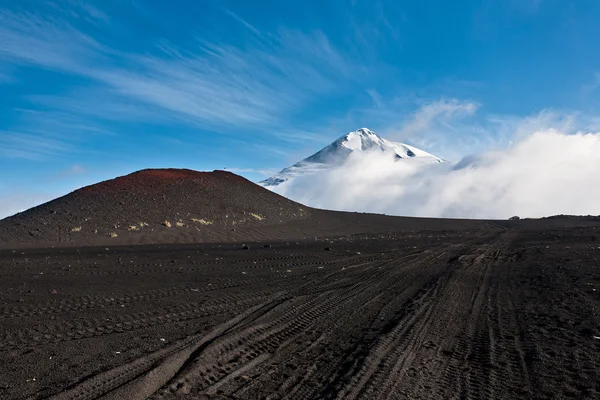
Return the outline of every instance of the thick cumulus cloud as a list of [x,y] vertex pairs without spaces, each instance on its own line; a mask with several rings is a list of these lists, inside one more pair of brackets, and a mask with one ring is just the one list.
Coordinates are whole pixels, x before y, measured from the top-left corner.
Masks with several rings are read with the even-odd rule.
[[345,164],[322,174],[303,177],[280,185],[274,191],[310,206],[335,210],[358,211],[415,216],[477,218],[506,218],[516,214],[522,217],[539,217],[559,214],[600,215],[600,133],[588,133],[566,134],[556,130],[542,130],[522,138],[505,149],[467,157],[456,163],[431,164],[418,159],[396,160],[392,154],[383,156],[379,153],[353,153]]

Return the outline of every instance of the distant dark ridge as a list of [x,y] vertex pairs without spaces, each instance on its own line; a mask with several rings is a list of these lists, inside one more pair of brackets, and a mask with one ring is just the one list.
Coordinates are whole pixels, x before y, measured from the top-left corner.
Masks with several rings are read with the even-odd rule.
[[544,217],[541,219],[566,219],[591,220],[600,221],[600,216],[588,215],[580,215],[582,216],[575,215],[571,215],[559,214],[561,215],[556,215]]
[[121,242],[123,237],[140,236],[141,242],[161,242],[161,235],[173,236],[173,231],[177,230],[179,236],[192,231],[196,236],[200,232],[217,229],[223,232],[234,230],[238,227],[250,227],[285,223],[306,218],[312,213],[310,209],[276,194],[232,173],[224,171],[202,172],[184,169],[147,169],[79,189],[69,194],[0,221],[0,245],[38,243],[91,243],[106,242],[107,237],[113,242]]

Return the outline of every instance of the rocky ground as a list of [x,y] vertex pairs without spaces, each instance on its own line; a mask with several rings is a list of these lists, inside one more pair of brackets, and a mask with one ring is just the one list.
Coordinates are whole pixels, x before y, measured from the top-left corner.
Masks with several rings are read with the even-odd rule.
[[239,244],[203,245],[163,245],[0,251],[0,399],[174,398],[186,395],[198,399],[568,399],[600,398],[600,239],[595,226],[562,228],[548,227],[476,230],[453,230],[361,235],[295,242],[248,243],[247,251]]

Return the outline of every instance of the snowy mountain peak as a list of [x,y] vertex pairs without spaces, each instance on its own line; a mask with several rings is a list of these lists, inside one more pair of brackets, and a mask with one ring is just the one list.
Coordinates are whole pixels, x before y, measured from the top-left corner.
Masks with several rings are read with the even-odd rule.
[[380,137],[373,131],[367,128],[361,128],[353,132],[348,133],[346,136],[353,135],[358,135],[369,138],[373,138],[380,139]]
[[258,183],[264,186],[276,186],[293,178],[300,176],[311,175],[323,170],[329,169],[343,164],[351,153],[355,152],[372,151],[381,151],[382,157],[386,157],[390,154],[395,154],[396,159],[422,158],[427,161],[434,162],[442,162],[442,160],[426,152],[403,143],[391,142],[381,137],[367,128],[362,128],[342,136],[332,143],[309,157],[289,167],[284,169],[274,176]]
[[340,138],[342,146],[343,146],[351,150],[364,150],[383,145],[383,140],[375,133],[366,128],[362,128],[354,132],[351,132],[345,135]]

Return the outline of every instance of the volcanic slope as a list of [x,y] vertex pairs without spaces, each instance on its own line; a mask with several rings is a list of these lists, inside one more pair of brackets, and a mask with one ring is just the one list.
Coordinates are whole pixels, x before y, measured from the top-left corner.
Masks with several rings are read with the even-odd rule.
[[0,242],[5,246],[28,243],[43,244],[68,243],[90,244],[107,242],[110,238],[114,242],[135,243],[216,240],[229,240],[227,232],[234,232],[237,227],[257,227],[305,219],[311,214],[309,209],[265,189],[237,175],[223,171],[203,172],[181,169],[147,169],[79,189],[69,194],[24,212],[0,221]]

